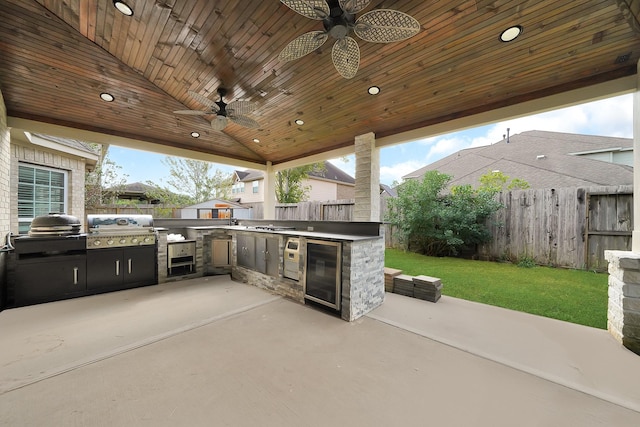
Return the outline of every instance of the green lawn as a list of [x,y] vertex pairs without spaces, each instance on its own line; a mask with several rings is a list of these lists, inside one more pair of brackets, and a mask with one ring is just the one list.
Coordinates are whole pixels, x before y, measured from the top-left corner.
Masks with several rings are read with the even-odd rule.
[[479,302],[603,329],[607,328],[607,282],[608,278],[606,274],[577,270],[559,269],[544,267],[523,268],[512,264],[469,260],[444,257],[430,257],[394,249],[386,249],[385,266],[401,270],[410,276],[425,275],[441,278],[443,285],[443,295]]

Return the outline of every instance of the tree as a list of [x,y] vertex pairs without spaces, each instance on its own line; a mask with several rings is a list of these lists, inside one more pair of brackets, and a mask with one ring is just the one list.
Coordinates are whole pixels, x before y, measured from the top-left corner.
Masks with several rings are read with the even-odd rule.
[[308,178],[309,174],[313,172],[320,172],[324,170],[324,163],[315,163],[312,164],[290,169],[279,171],[276,173],[275,190],[278,203],[296,203],[303,201],[307,198],[310,187],[303,185],[303,181]]
[[[226,174],[218,169],[215,169],[212,163],[197,160],[172,157],[167,156],[161,162],[169,168],[169,178],[167,184],[178,193],[188,195],[192,203],[199,203],[216,198],[221,199],[227,199],[231,193],[231,188],[233,184],[233,175],[230,173]],[[160,191],[167,197],[171,192],[169,189],[165,188]]]
[[491,237],[485,224],[486,219],[501,206],[493,197],[495,193],[492,189],[474,190],[470,185],[454,186],[448,194],[445,190],[453,177],[436,171],[428,171],[422,181],[410,180],[402,184],[398,189],[398,197],[389,200],[389,208],[386,219],[397,228],[403,242],[409,250],[435,256],[456,255],[460,250],[486,241]]
[[[124,191],[128,174],[121,175],[120,172],[122,168],[110,159],[107,154],[96,166],[93,170],[86,172],[85,177],[85,206],[89,208],[94,208],[115,200],[117,200],[117,196]],[[108,195],[113,200],[106,200]]]
[[480,189],[488,190],[497,193],[506,189],[507,190],[525,189],[530,188],[529,183],[524,180],[517,178],[515,178],[509,182],[510,177],[499,171],[490,171],[483,175],[479,178],[480,184]]

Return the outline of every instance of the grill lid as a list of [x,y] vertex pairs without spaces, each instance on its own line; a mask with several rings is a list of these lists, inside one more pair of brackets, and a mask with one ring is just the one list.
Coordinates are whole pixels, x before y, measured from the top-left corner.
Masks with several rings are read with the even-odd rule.
[[148,231],[153,229],[153,218],[151,215],[99,214],[87,216],[87,222],[89,230],[94,233],[102,233],[106,232],[110,233],[129,232],[134,231],[143,232]]
[[47,215],[39,216],[33,219],[29,232],[29,236],[62,236],[79,234],[81,226],[81,224],[78,218],[64,213],[50,213]]

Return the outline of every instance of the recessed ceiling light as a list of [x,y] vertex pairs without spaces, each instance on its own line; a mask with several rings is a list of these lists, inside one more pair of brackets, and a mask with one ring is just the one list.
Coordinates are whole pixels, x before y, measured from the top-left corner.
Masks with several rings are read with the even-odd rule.
[[124,2],[120,0],[113,0],[113,3],[117,10],[123,14],[127,16],[132,16],[133,14],[133,9]]
[[114,101],[114,96],[109,93],[105,92],[104,92],[100,94],[100,97],[103,101],[110,102]]
[[380,88],[377,86],[372,86],[368,88],[368,93],[371,95],[376,95],[380,93]]
[[190,135],[194,138],[198,138],[200,135],[200,133],[194,131],[193,133],[192,131]]
[[523,27],[519,25],[515,25],[504,30],[500,35],[500,40],[503,42],[510,42],[516,39],[523,31]]
[[258,143],[261,141],[259,139],[255,138],[253,140],[254,143]]
[[304,121],[301,119],[296,119],[295,121],[295,125],[296,124],[301,126],[302,125],[304,125]]

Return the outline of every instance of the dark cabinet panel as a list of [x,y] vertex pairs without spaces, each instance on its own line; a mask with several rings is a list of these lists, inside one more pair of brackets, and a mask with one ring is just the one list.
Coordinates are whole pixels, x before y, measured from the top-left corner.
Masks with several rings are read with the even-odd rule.
[[91,290],[107,289],[112,290],[123,289],[156,283],[156,274],[155,245],[93,250],[87,251],[87,288]]
[[123,283],[122,276],[122,248],[114,248],[112,249],[107,249],[91,250],[87,251],[87,263],[88,267],[87,276],[87,288],[91,290],[96,290],[104,288],[118,288]]
[[157,269],[155,256],[156,252],[155,246],[148,246],[130,247],[124,249],[124,255],[123,260],[125,269],[123,279],[125,284],[146,285],[156,283],[156,273]]
[[86,262],[85,255],[66,255],[64,256],[41,257],[30,259],[24,259],[19,261],[16,266],[16,281],[14,289],[14,303],[18,306],[47,301],[66,298],[86,292]]

